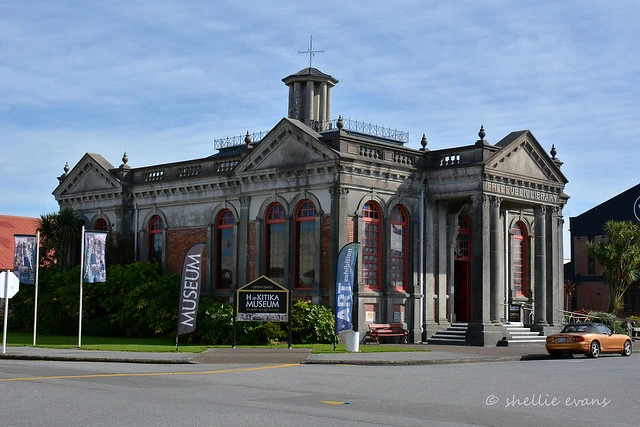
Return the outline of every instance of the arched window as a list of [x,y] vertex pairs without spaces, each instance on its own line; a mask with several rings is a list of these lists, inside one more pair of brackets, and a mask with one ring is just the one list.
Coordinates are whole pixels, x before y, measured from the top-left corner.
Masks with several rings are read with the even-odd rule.
[[102,218],[100,218],[95,222],[94,226],[94,230],[99,231],[108,231],[108,225],[106,220]]
[[390,224],[391,222],[390,247],[390,258],[391,282],[394,290],[408,292],[409,288],[408,277],[408,216],[405,208],[400,205],[395,205],[391,211]]
[[283,206],[279,203],[273,203],[267,211],[265,221],[265,272],[266,276],[277,283],[283,284],[284,280],[284,271],[286,250],[285,233],[285,214]]
[[362,265],[362,278],[365,289],[372,290],[381,290],[381,251],[382,247],[381,230],[381,220],[380,209],[376,203],[371,201],[366,203],[363,208],[363,216],[362,220],[363,226],[362,250],[363,254]]
[[234,247],[233,228],[235,221],[234,215],[229,209],[225,209],[218,215],[216,223],[216,258],[215,271],[216,277],[215,284],[216,288],[223,289],[230,289],[234,281],[234,267],[233,263]]
[[314,204],[309,200],[304,200],[298,206],[295,212],[294,250],[295,262],[294,267],[295,287],[299,289],[310,289],[316,278],[316,261],[318,237],[316,227],[316,209]]
[[456,240],[456,247],[454,257],[455,260],[466,261],[470,260],[471,252],[471,230],[468,218],[462,214],[458,216],[458,232]]
[[164,225],[162,220],[160,216],[156,215],[151,218],[148,231],[149,233],[149,240],[148,244],[149,256],[149,261],[161,263],[162,259],[163,239],[163,233]]
[[513,291],[516,296],[525,296],[527,292],[527,258],[526,235],[526,228],[522,222],[518,221],[514,225],[512,229],[513,243],[512,247],[513,271]]

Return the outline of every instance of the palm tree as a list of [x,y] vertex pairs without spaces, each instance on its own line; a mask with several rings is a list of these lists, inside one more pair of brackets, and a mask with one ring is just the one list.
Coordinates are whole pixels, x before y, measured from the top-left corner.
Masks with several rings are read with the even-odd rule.
[[56,227],[57,217],[57,213],[51,213],[47,214],[41,214],[40,221],[37,230],[40,234],[41,260],[42,265],[50,267],[56,264],[56,235],[55,231]]
[[587,250],[589,255],[598,260],[605,274],[609,289],[609,312],[614,314],[623,307],[623,298],[627,288],[638,279],[640,272],[640,224],[629,221],[610,221],[606,222],[604,226],[605,238],[597,242],[587,242]]
[[40,223],[38,229],[41,236],[43,252],[43,258],[42,262],[46,265],[51,265],[55,264],[61,267],[72,265],[71,249],[80,236],[80,227],[79,229],[80,218],[71,208],[64,208],[60,212],[41,215]]
[[61,247],[61,258],[63,266],[67,266],[72,264],[71,253],[71,249],[80,236],[81,232],[79,227],[80,219],[79,215],[74,212],[71,208],[65,208],[58,212],[55,230],[56,237]]

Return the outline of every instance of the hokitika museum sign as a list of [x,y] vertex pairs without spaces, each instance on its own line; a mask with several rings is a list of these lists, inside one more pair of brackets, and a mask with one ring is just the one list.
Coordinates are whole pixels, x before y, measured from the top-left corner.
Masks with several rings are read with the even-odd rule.
[[236,313],[237,313],[237,321],[259,321],[282,322],[288,322],[289,306],[289,291],[285,288],[265,276],[261,276],[243,287],[238,289]]

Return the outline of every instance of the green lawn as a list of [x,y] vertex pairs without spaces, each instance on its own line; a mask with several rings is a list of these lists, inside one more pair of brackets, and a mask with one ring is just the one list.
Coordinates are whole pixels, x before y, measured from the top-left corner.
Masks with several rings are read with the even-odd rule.
[[[130,338],[98,337],[82,336],[82,349],[91,350],[118,351],[147,352],[175,352],[175,338]],[[37,335],[36,346],[46,348],[78,348],[78,336],[67,336]],[[383,345],[370,344],[358,346],[362,353],[377,352],[427,351],[418,348],[405,346],[401,344],[395,345]],[[292,348],[311,348],[313,353],[345,353],[346,349],[344,344],[338,344],[335,351],[332,344],[293,344]],[[13,332],[8,332],[6,342],[8,346],[33,346],[33,334]],[[182,352],[199,353],[209,348],[226,348],[230,346],[216,346],[179,344],[178,351]],[[247,348],[286,348],[289,344],[283,343],[263,346],[237,346]]]

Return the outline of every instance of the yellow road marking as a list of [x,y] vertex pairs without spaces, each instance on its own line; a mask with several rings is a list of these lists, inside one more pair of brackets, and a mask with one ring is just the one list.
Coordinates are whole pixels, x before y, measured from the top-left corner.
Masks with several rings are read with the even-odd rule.
[[322,400],[319,402],[331,405],[343,405],[348,403],[349,402],[340,401],[336,401]]
[[53,379],[76,379],[97,378],[120,377],[146,377],[161,376],[184,375],[209,375],[214,374],[264,370],[271,369],[277,369],[295,366],[299,366],[299,364],[280,364],[282,365],[265,366],[245,368],[224,369],[208,371],[186,372],[163,372],[141,373],[124,373],[102,374],[59,375],[51,376],[29,377],[5,378],[1,378],[0,382],[15,381],[35,381]]

